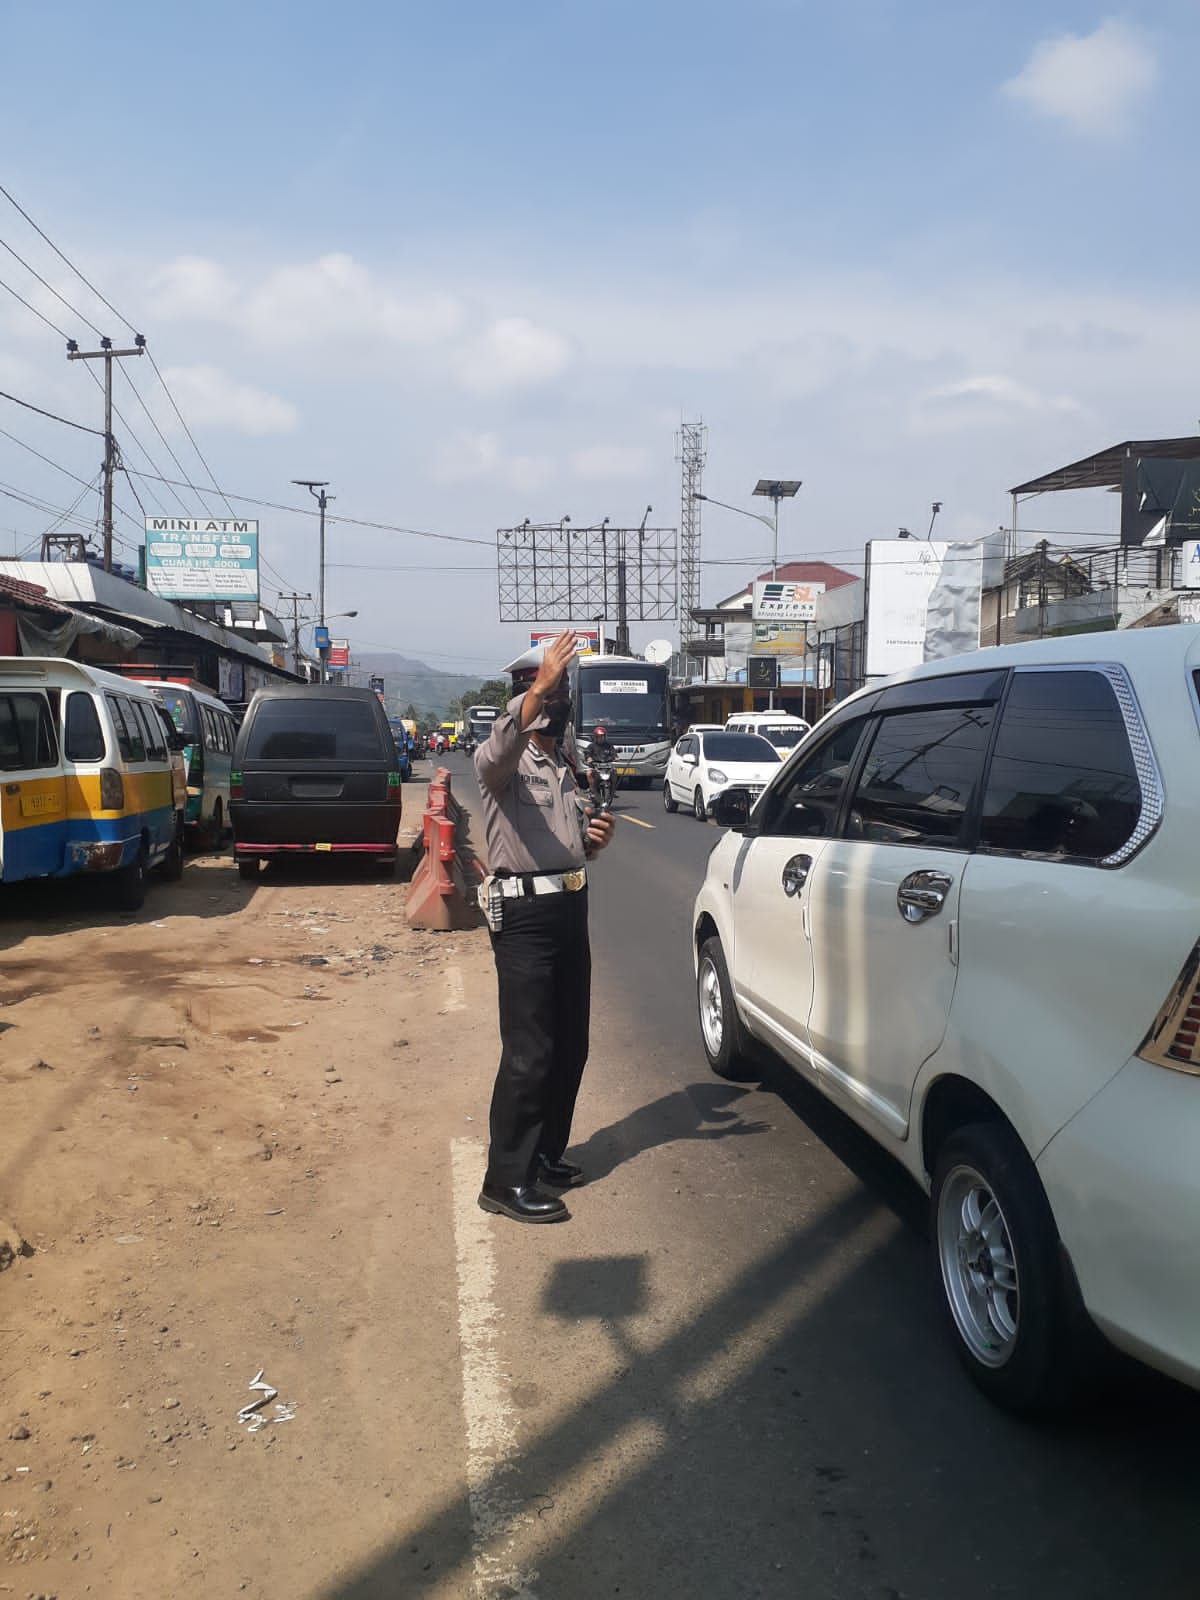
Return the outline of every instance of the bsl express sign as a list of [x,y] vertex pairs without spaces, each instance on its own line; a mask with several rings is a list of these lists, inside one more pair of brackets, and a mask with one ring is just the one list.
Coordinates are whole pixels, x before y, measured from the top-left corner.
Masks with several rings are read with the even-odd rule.
[[815,619],[817,598],[826,591],[824,583],[802,583],[771,579],[756,581],[753,586],[752,605],[752,621],[757,622],[807,622]]
[[259,600],[258,556],[259,524],[257,520],[148,517],[145,521],[145,562],[147,590],[165,599],[207,601]]

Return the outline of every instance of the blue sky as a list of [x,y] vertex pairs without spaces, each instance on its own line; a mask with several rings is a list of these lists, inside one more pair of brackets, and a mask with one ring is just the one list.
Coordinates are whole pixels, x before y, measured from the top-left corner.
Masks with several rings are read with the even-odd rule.
[[[835,7],[795,0],[487,5],[325,4],[0,3],[2,182],[110,298],[144,330],[223,486],[286,502],[293,476],[326,477],[346,514],[487,540],[501,523],[554,518],[678,521],[673,432],[682,414],[710,425],[706,491],[742,505],[759,475],[799,476],[805,488],[784,514],[783,551],[860,565],[863,540],[926,524],[932,499],[944,502],[939,532],[972,537],[1008,520],[1007,485],[1123,437],[1193,431],[1200,413],[1187,359],[1200,319],[1192,268],[1196,230],[1181,184],[1200,12],[1176,0],[1136,7],[847,0]],[[497,623],[493,573],[383,570],[489,563],[489,549],[331,527],[330,610],[358,607],[351,637],[473,670],[508,658],[523,630]],[[0,293],[0,387],[88,422],[98,418],[96,393],[50,331]],[[301,589],[315,589],[315,537],[305,518],[261,512],[271,566]],[[0,425],[90,481],[97,443],[7,408]],[[0,199],[0,235],[103,329],[111,321]],[[64,507],[78,487],[0,436],[0,481]],[[1059,498],[1025,510],[1029,524],[1100,533],[1115,528],[1114,507]],[[703,555],[714,563],[768,551],[751,522],[706,512]],[[8,499],[0,507],[0,551],[38,535],[46,517]],[[70,316],[0,250],[0,276],[65,325]],[[188,470],[199,466],[145,377],[138,383]],[[706,567],[704,599],[729,592],[750,569]],[[129,395],[121,408],[158,461],[166,454]]]

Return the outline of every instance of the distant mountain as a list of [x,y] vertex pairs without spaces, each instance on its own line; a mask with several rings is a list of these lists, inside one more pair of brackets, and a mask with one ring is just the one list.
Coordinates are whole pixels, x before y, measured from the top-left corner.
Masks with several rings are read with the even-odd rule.
[[480,687],[485,675],[470,675],[448,672],[433,668],[421,661],[390,652],[364,652],[355,654],[354,661],[357,682],[359,673],[381,676],[385,679],[385,697],[389,714],[398,716],[411,702],[421,714],[443,714],[451,700]]

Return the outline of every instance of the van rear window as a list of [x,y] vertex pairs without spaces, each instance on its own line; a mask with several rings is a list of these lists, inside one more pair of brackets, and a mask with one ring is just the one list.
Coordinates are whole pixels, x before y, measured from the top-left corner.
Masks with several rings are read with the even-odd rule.
[[395,760],[390,737],[385,748],[377,720],[370,705],[361,702],[321,701],[316,690],[311,701],[297,696],[263,703],[255,714],[242,760],[307,762],[314,761],[336,761],[341,762]]

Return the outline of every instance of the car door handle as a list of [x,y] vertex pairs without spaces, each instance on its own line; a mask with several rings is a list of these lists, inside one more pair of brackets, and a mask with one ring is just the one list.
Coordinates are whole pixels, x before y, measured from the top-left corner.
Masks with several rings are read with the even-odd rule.
[[783,869],[781,880],[785,895],[791,898],[799,895],[804,886],[813,863],[810,855],[796,855],[789,859]]
[[902,881],[897,892],[897,900],[900,912],[906,922],[916,924],[938,914],[942,909],[954,881],[950,876],[937,871],[921,870],[911,874]]

